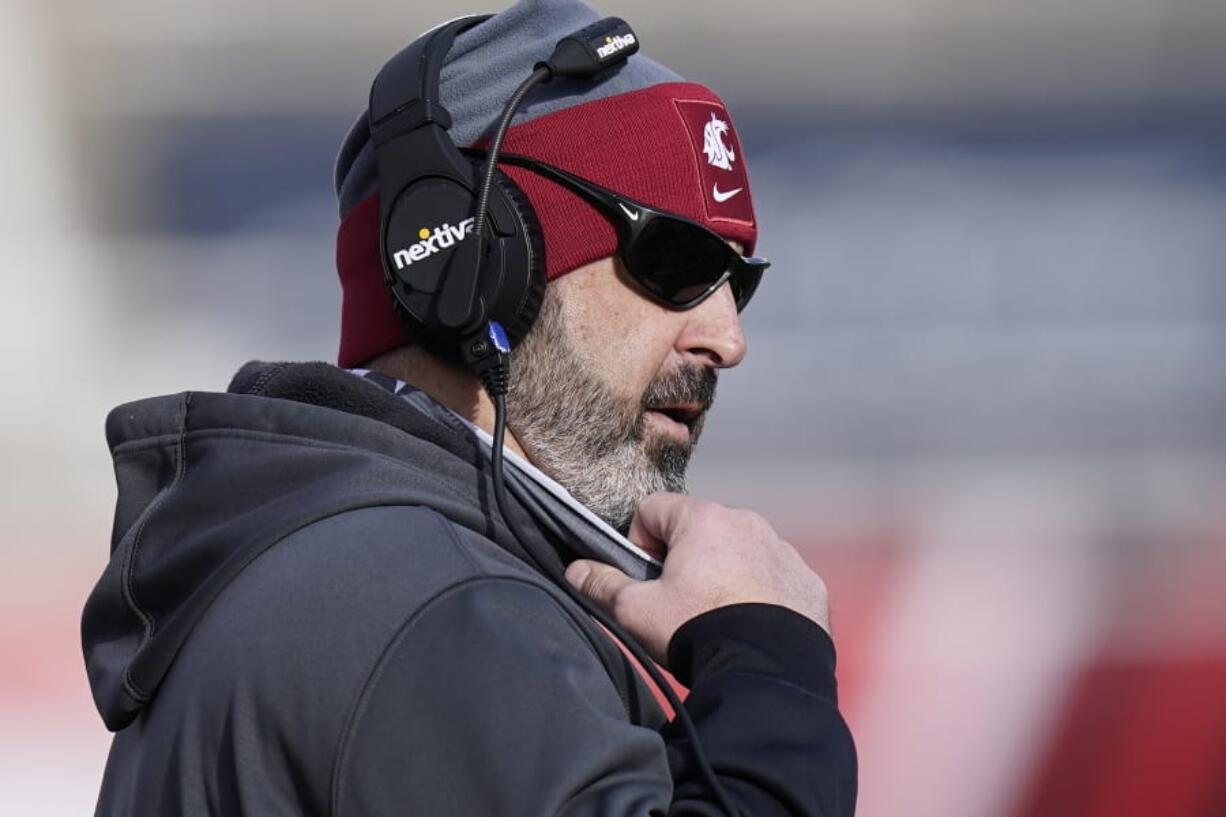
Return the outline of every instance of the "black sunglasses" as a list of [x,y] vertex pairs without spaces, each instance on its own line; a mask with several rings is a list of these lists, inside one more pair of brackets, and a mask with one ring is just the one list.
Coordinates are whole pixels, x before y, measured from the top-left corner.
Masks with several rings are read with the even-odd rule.
[[[573,191],[591,203],[615,225],[619,240],[618,253],[630,277],[649,296],[672,309],[683,310],[695,307],[715,292],[726,282],[730,283],[738,312],[744,309],[759,285],[763,271],[771,265],[765,258],[741,256],[720,236],[705,226],[687,218],[650,207],[561,169],[522,155],[500,152],[497,161],[526,169]],[[461,151],[470,156],[485,157],[485,150],[465,148]]]

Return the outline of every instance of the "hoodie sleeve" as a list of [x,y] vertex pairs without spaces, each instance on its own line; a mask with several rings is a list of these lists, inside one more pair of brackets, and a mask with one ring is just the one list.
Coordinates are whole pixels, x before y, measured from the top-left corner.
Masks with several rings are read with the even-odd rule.
[[[714,795],[697,769],[688,739],[674,723],[659,732],[629,723],[620,697],[586,637],[560,603],[543,588],[516,578],[486,577],[466,581],[439,595],[404,624],[370,677],[356,707],[338,759],[333,798],[336,815],[465,814],[600,816],[721,814]],[[784,608],[757,604],[720,608],[683,625],[670,644],[670,663],[692,690],[686,703],[711,763],[743,815],[851,815],[855,796],[855,752],[834,700],[833,647],[818,625]]]

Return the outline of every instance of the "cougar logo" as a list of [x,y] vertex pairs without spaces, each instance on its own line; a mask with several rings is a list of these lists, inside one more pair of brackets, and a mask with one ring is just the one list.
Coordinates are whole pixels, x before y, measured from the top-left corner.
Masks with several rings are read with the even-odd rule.
[[432,230],[424,227],[420,229],[419,236],[421,240],[404,249],[396,251],[392,256],[397,269],[403,269],[434,254],[442,249],[450,248],[470,235],[474,228],[474,218],[470,217],[463,220],[456,226],[446,223]]
[[729,131],[729,124],[720,119],[713,113],[710,120],[705,126],[703,151],[710,165],[725,170],[732,170],[732,162],[736,159],[735,153],[724,144],[723,138]]

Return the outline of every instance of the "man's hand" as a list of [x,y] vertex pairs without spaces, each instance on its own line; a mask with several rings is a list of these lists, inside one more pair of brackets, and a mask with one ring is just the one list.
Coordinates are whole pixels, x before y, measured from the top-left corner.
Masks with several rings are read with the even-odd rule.
[[612,566],[589,560],[576,560],[566,570],[566,579],[588,598],[597,603],[643,645],[656,662],[666,666],[667,647],[674,632],[687,621],[714,608],[745,602],[770,603],[790,608],[829,630],[828,597],[823,580],[806,565],[793,547],[778,537],[767,521],[753,512],[729,508],[677,494],[654,493],[639,505],[628,536],[636,545],[665,558],[662,573],[656,580],[636,581]]

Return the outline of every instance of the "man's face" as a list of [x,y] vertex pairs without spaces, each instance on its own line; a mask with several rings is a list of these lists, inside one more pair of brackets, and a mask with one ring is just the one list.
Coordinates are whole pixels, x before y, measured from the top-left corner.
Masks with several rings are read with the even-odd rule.
[[641,499],[660,490],[684,492],[686,469],[714,395],[717,369],[738,365],[747,348],[730,288],[727,284],[696,308],[682,312],[658,305],[633,289],[616,258],[606,258],[578,269],[550,283],[536,325],[512,354],[512,385],[508,397],[508,425],[533,462],[569,490],[583,504],[624,534]]

